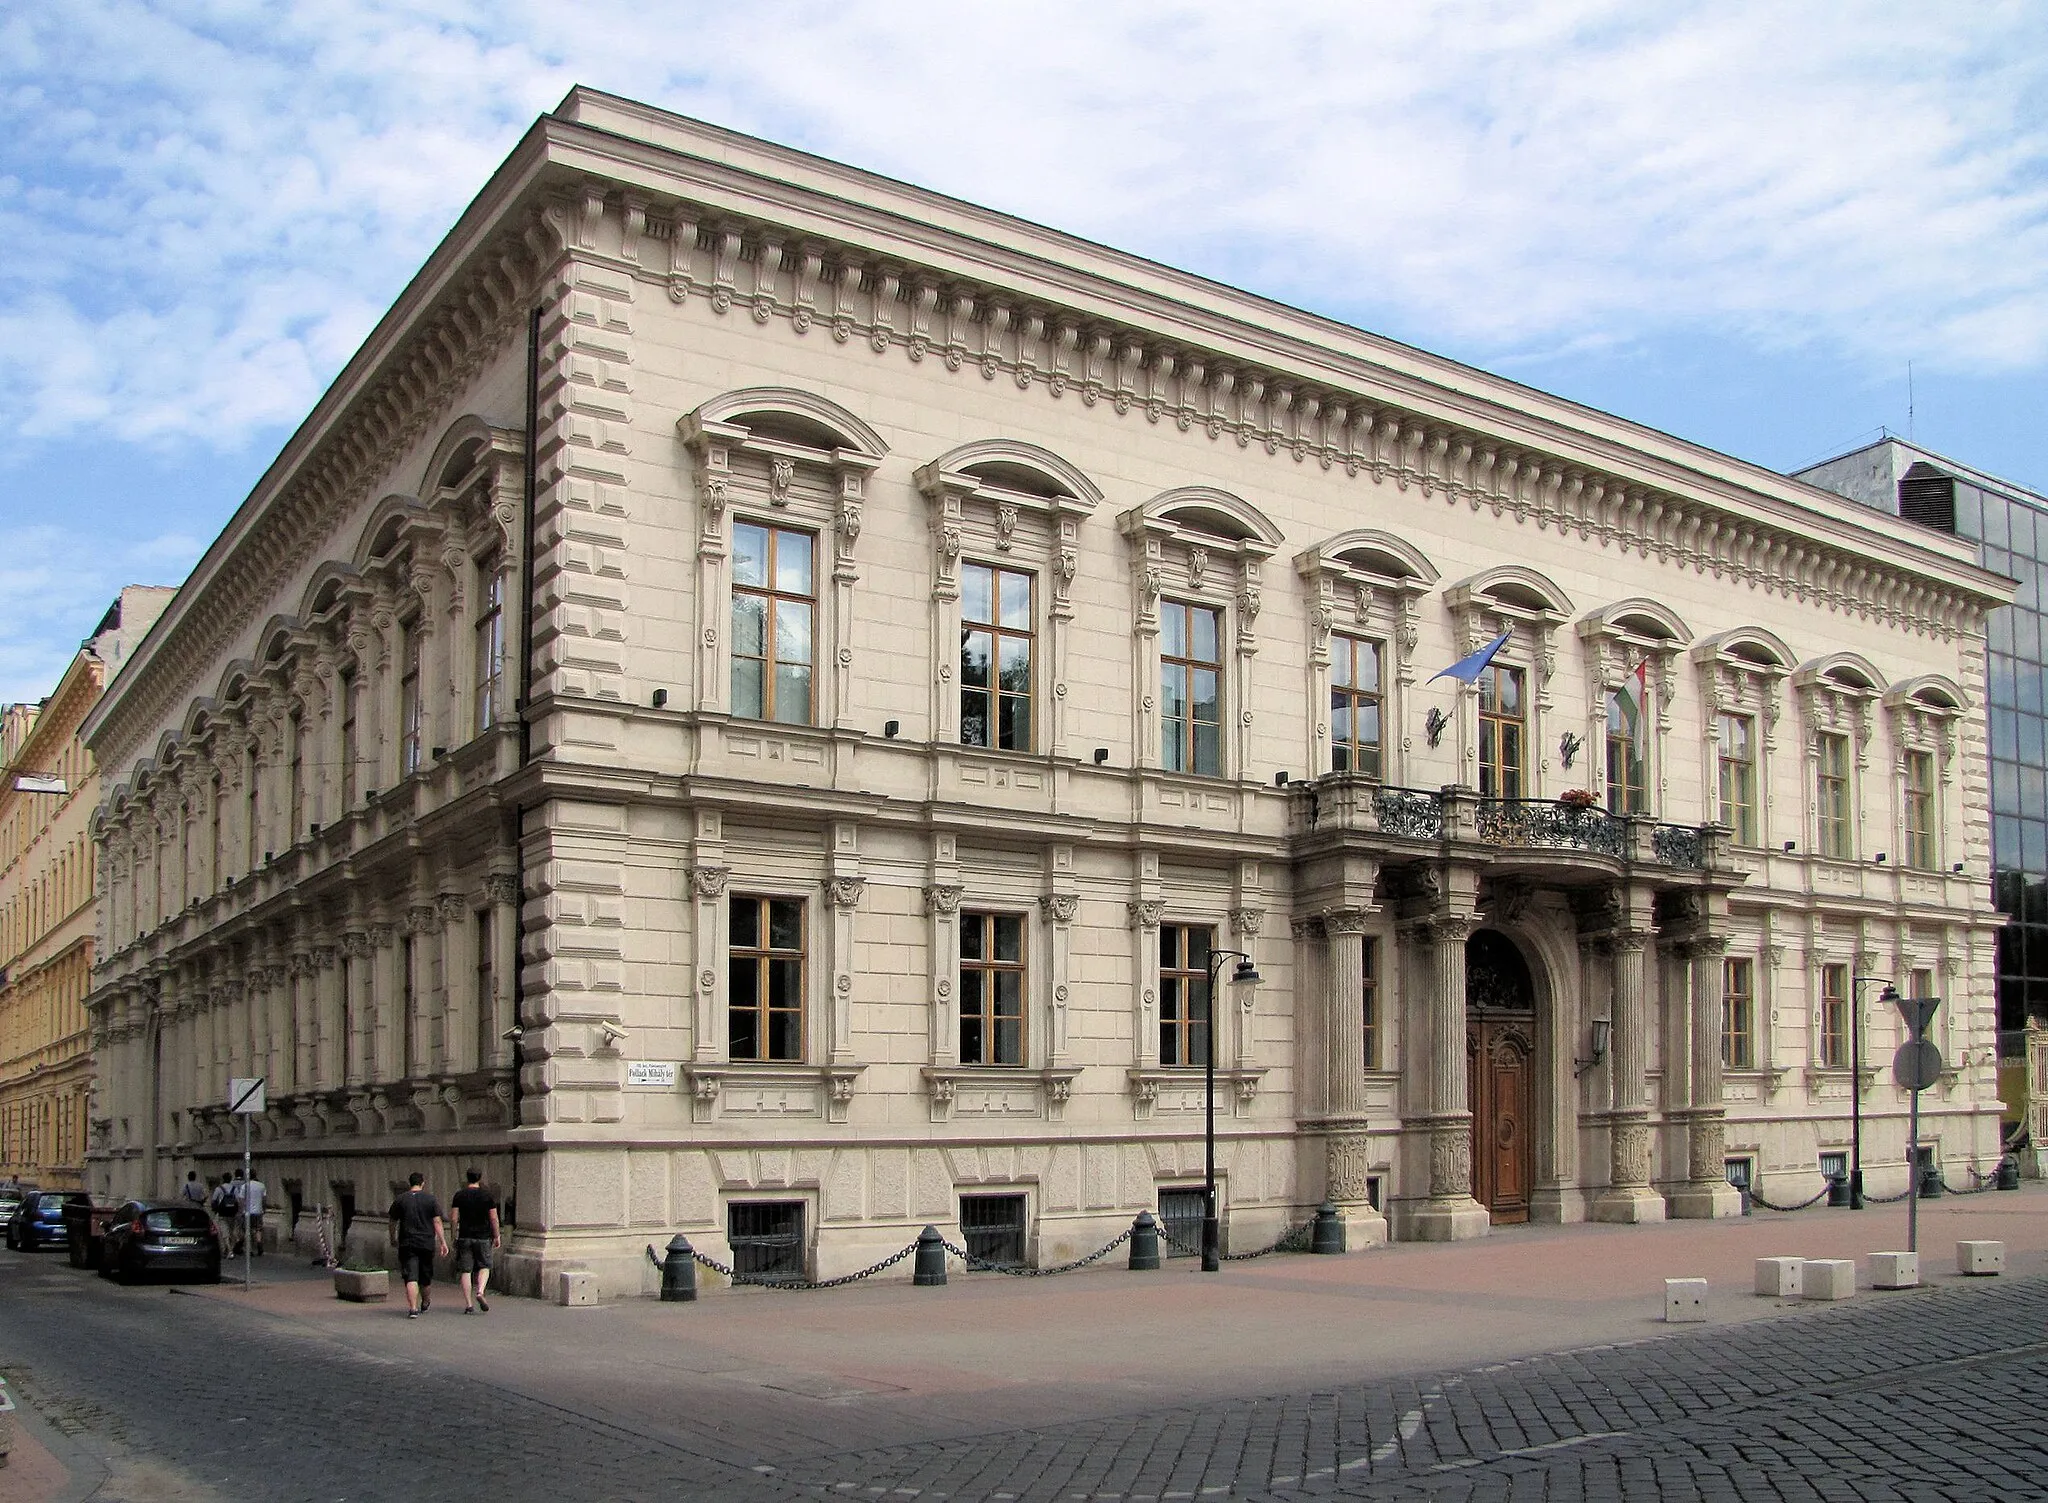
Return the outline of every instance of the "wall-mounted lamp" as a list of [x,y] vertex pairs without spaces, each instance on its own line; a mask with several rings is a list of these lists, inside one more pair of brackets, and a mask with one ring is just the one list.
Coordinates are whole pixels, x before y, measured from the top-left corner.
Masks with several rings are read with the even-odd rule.
[[1963,862],[1955,862],[1952,867],[1953,874],[1962,874],[1965,868]]
[[378,794],[378,790],[374,788],[368,788],[365,794],[365,803],[367,804],[376,802]]
[[263,857],[264,864],[270,864],[274,859],[272,851],[266,850]]
[[1109,757],[1109,749],[1105,747],[1098,747],[1093,750],[1093,759],[1096,765],[1102,765],[1106,763]]
[[439,746],[431,748],[432,758],[437,761],[443,759],[447,756],[447,748]]
[[884,722],[883,733],[885,738],[894,739],[900,732],[900,720],[891,719]]
[[1567,730],[1560,736],[1559,753],[1562,767],[1567,770],[1571,769],[1577,755],[1583,744],[1582,738]]
[[1591,1059],[1575,1060],[1575,1077],[1581,1076],[1599,1065],[1608,1055],[1611,1043],[1612,1021],[1605,1017],[1596,1017],[1591,1022]]
[[316,837],[320,834],[322,826],[319,822],[311,822],[309,826],[309,835]]
[[1888,858],[1888,853],[1880,852],[1873,857],[1874,864],[1881,865],[1885,864]]
[[1290,779],[1290,774],[1285,771],[1280,771],[1275,774],[1274,782],[1276,787],[1286,787]]
[[653,708],[660,709],[665,708],[668,700],[668,692],[666,688],[657,688],[653,690],[651,702]]
[[1449,726],[1449,721],[1440,708],[1431,708],[1425,720],[1425,729],[1428,745],[1432,748],[1437,747],[1444,731]]
[[1797,842],[1792,840],[1788,840],[1783,843],[1783,851],[1788,854],[1792,853],[1796,850]]

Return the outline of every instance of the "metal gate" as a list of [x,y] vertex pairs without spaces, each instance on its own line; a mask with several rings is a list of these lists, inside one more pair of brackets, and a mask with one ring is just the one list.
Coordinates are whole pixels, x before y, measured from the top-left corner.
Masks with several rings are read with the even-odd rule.
[[804,1204],[799,1201],[735,1202],[728,1206],[728,1240],[735,1274],[757,1278],[801,1280],[804,1276]]
[[973,1256],[986,1262],[1008,1267],[1023,1267],[1026,1260],[1027,1198],[1021,1194],[979,1194],[960,1196],[960,1219],[966,1250]]
[[1159,1193],[1159,1219],[1169,1241],[1163,1250],[1168,1257],[1197,1256],[1201,1247],[1206,1198],[1203,1188],[1187,1189],[1162,1189]]

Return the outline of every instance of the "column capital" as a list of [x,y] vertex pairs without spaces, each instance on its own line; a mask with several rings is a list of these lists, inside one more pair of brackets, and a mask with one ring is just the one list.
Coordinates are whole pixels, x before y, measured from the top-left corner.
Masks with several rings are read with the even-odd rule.
[[1325,932],[1332,937],[1362,934],[1366,928],[1372,911],[1364,908],[1338,908],[1324,911],[1319,917]]

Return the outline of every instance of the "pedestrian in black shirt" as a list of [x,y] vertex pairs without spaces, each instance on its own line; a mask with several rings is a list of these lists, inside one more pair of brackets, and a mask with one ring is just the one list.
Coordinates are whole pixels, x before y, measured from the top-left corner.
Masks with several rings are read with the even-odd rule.
[[452,1197],[451,1206],[456,1218],[456,1267],[465,1300],[465,1314],[474,1310],[489,1311],[485,1291],[492,1265],[491,1254],[500,1244],[500,1228],[498,1207],[495,1197],[482,1186],[480,1170],[467,1170],[465,1187]]
[[393,1201],[389,1214],[391,1239],[397,1246],[408,1305],[408,1318],[415,1318],[430,1307],[430,1294],[436,1251],[445,1257],[450,1251],[441,1209],[435,1197],[423,1188],[424,1176],[416,1171],[409,1176],[409,1189]]

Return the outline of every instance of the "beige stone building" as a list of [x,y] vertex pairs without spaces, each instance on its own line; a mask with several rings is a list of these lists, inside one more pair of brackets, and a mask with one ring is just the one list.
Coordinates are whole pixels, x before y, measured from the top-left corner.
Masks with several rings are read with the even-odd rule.
[[[227,1077],[269,1079],[258,1150],[274,1190],[372,1214],[413,1167],[447,1190],[472,1162],[514,1195],[513,1281],[584,1266],[615,1290],[647,1287],[642,1245],[678,1228],[711,1253],[836,1275],[899,1248],[927,1221],[1000,1254],[1049,1262],[1097,1247],[1149,1207],[1186,1229],[1203,1174],[1204,1062],[1214,1048],[1225,1236],[1256,1247],[1331,1197],[1359,1241],[1482,1235],[1494,1221],[1730,1215],[1730,1174],[1791,1199],[1852,1152],[1854,1102],[1873,1192],[1903,1183],[1906,1103],[1883,1069],[1900,1034],[1878,988],[1940,991],[1949,1074],[1925,1097],[1925,1135],[1955,1176],[1996,1156],[1983,707],[1984,614],[2009,595],[1953,538],[1889,524],[1837,496],[1442,359],[983,209],[580,89],[515,149],[292,440],[94,715],[89,738],[112,775],[103,807],[105,957],[91,1003],[105,1058],[98,1180],[133,1189],[228,1162]],[[1470,682],[1434,674],[1500,641]]]
[[92,1069],[86,1009],[94,952],[96,864],[91,823],[100,798],[99,776],[78,732],[110,676],[171,597],[169,589],[133,586],[125,588],[69,665],[52,694],[38,704],[19,703],[0,711],[0,948],[0,1176],[54,1188],[83,1188]]

